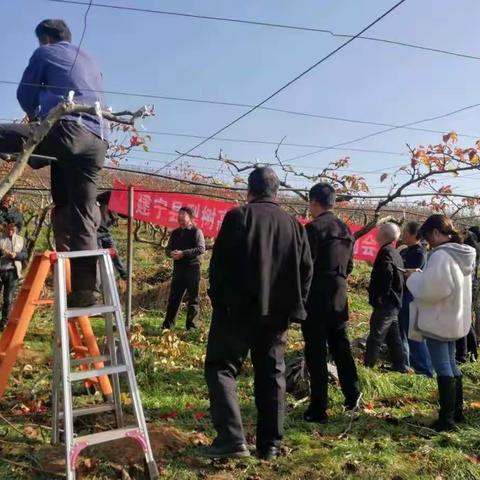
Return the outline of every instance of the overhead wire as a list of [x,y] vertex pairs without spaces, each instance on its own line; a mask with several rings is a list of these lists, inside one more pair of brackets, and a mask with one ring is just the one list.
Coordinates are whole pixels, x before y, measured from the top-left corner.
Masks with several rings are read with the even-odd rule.
[[[445,131],[433,129],[409,127],[388,123],[377,122],[368,120],[350,118],[312,113],[265,106],[262,106],[257,109],[268,111],[312,118],[316,118],[347,123],[385,127],[394,127],[414,131],[439,134],[444,135]],[[253,108],[254,104],[239,103],[216,100],[203,99],[173,96],[111,90],[98,90],[85,88],[84,91],[89,92],[121,96],[144,98],[149,99],[203,104],[241,108]],[[9,80],[0,80],[0,84],[16,86],[20,85],[42,87],[48,89],[60,89],[64,90],[64,87],[48,84],[43,84],[28,82],[21,82]],[[461,132],[455,132],[461,137],[476,139],[480,138],[480,134],[478,135]],[[151,134],[163,134],[152,131]]]
[[447,113],[411,122],[406,123],[402,125],[377,131],[357,138],[319,149],[315,151],[289,158],[285,161],[293,161],[299,159],[308,157],[326,151],[349,145],[361,141],[389,132],[409,126],[411,126],[427,122],[442,119],[480,106],[480,103],[475,103]]
[[[333,37],[342,38],[353,38],[353,35],[337,33],[329,29],[324,29],[304,26],[244,19],[207,15],[196,14],[187,12],[180,12],[136,7],[98,3],[96,2],[92,6],[101,8],[152,14],[189,18],[200,20],[223,22],[279,29],[327,34]],[[480,60],[480,57],[474,55],[437,48],[388,39],[361,35],[357,37],[358,39],[394,45],[414,49],[463,58],[476,60]],[[75,5],[86,5],[86,3],[78,0],[48,0],[52,2]]]
[[190,153],[206,143],[215,137],[255,111],[255,110],[263,105],[316,68],[330,58],[350,44],[358,37],[378,23],[405,2],[407,0],[400,0],[385,12],[365,27],[354,36],[346,41],[323,57],[305,70],[283,85],[257,104],[216,131],[208,137],[204,139],[192,147],[186,152],[170,162],[172,164],[185,155]]

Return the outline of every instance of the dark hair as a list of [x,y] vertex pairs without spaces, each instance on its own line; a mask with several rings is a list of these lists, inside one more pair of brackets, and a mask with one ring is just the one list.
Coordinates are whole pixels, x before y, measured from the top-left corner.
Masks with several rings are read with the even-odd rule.
[[473,225],[475,226],[470,226],[468,229],[468,231],[472,233],[477,237],[477,241],[480,241],[480,227],[477,225]]
[[269,167],[258,167],[253,170],[249,176],[248,181],[248,189],[250,193],[257,197],[276,197],[280,184],[278,177],[273,169]]
[[478,239],[476,235],[472,232],[467,230],[464,235],[463,239],[463,243],[470,246],[474,248],[478,248]]
[[420,233],[421,225],[419,222],[413,221],[409,221],[405,226],[406,231],[411,235],[417,237],[415,238],[420,239]]
[[451,220],[446,216],[442,214],[435,214],[428,217],[428,218],[421,227],[419,233],[421,237],[426,239],[435,229],[441,233],[445,235],[449,236],[452,242],[462,244],[463,240],[459,232],[455,229],[453,224]]
[[194,210],[190,207],[186,206],[182,206],[179,210],[179,214],[181,212],[183,212],[187,214],[192,218],[196,217],[195,216],[194,214]]
[[5,223],[4,223],[6,226],[14,224],[12,225],[14,225],[18,228],[17,220],[13,217],[9,215],[5,218]]
[[64,20],[60,19],[46,19],[39,23],[35,29],[35,33],[39,41],[42,37],[47,36],[51,38],[57,42],[64,41],[71,42],[72,35],[70,30]]
[[311,188],[309,194],[309,201],[315,201],[323,207],[329,209],[334,207],[336,199],[336,193],[334,188],[330,184],[326,183],[318,183]]

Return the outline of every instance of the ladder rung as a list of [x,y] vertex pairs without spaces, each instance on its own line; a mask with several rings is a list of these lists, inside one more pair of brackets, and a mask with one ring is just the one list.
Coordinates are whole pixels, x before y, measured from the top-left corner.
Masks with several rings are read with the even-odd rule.
[[71,308],[67,310],[67,318],[74,318],[84,316],[90,317],[91,316],[107,313],[115,313],[118,309],[112,305],[99,305],[101,306],[96,305],[91,307],[83,308]]
[[[116,410],[114,404],[103,404],[105,405],[100,405],[89,407],[85,407],[72,410],[73,417],[77,417],[94,414],[112,411]],[[63,420],[63,412],[59,412],[59,418]]]
[[34,305],[53,305],[54,301],[51,299],[44,299],[42,300],[31,301],[33,302],[30,302]]
[[71,365],[74,366],[104,362],[110,361],[111,359],[109,355],[102,355],[104,356],[85,357],[87,358],[75,359],[71,360]]
[[118,366],[104,367],[104,368],[88,370],[77,372],[71,372],[69,378],[70,382],[74,381],[83,380],[88,378],[114,374],[127,372],[127,368],[126,365],[120,365]]
[[88,349],[86,346],[73,346],[72,349],[74,352],[75,353],[88,353],[89,350]]
[[109,249],[99,249],[95,250],[84,250],[80,251],[62,252],[56,252],[56,256],[63,259],[72,258],[95,257],[99,257],[104,255],[104,253],[109,253]]
[[140,433],[139,427],[129,427],[131,428],[113,429],[115,430],[106,431],[78,437],[74,438],[73,443],[75,445],[85,443],[89,446],[128,437],[128,434],[136,432]]

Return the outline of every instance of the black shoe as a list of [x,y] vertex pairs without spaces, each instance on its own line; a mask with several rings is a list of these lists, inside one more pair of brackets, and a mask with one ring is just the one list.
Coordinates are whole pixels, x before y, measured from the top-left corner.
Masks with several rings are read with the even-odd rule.
[[454,421],[457,423],[462,423],[466,421],[463,410],[464,399],[463,394],[463,381],[462,376],[458,377],[455,377],[456,395],[455,402],[455,406]]
[[350,411],[355,409],[359,403],[360,394],[356,394],[358,395],[352,400],[348,399],[345,399],[344,406],[347,411]]
[[248,449],[245,444],[241,444],[234,446],[214,446],[204,447],[199,450],[199,455],[204,457],[217,459],[215,458],[242,458],[249,457],[250,453]]
[[272,446],[271,447],[265,448],[257,448],[256,456],[260,459],[268,461],[272,461],[276,459],[276,458],[280,456],[280,450],[278,447]]
[[97,304],[97,297],[95,294],[94,290],[77,290],[79,291],[74,291],[69,294],[67,299],[67,303],[69,308],[85,308],[93,306]]
[[439,412],[439,418],[430,427],[439,432],[442,431],[450,431],[455,429],[455,420],[454,420],[456,400],[456,379],[452,377],[438,376],[437,380],[439,396],[439,403],[440,407]]
[[310,423],[314,423],[325,424],[328,422],[328,416],[326,412],[318,410],[310,406],[304,413],[304,420]]

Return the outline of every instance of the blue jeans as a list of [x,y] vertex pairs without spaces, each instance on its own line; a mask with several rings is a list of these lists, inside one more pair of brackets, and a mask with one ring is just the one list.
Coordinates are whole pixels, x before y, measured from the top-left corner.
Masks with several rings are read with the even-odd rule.
[[429,352],[426,345],[425,341],[420,342],[411,340],[408,337],[409,325],[409,314],[410,300],[404,298],[403,304],[399,314],[399,327],[402,344],[406,361],[406,366],[414,369],[416,373],[422,374],[431,377],[433,376],[432,365]]
[[434,369],[438,377],[460,377],[461,373],[457,365],[455,357],[455,341],[441,341],[427,338],[426,341]]

